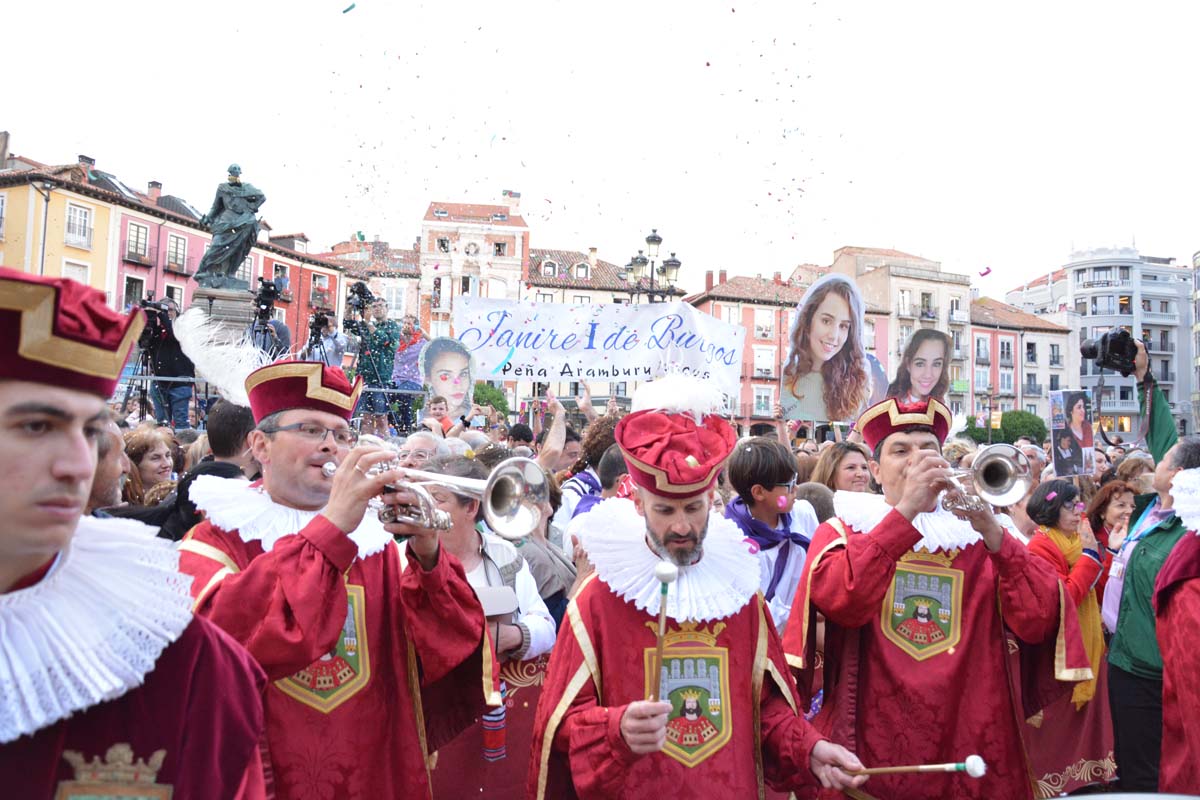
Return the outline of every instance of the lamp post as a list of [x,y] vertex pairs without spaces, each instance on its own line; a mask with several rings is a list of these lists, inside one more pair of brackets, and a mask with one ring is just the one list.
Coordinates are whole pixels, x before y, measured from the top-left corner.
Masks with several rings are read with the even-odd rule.
[[[618,272],[618,277],[623,281],[634,280],[629,292],[636,297],[643,293],[647,295],[650,303],[664,302],[675,293],[675,284],[681,264],[674,252],[667,258],[658,263],[659,250],[663,240],[656,228],[645,238],[646,250],[638,250],[637,255],[633,256],[628,264]],[[643,288],[642,283],[645,277],[649,278],[649,288]],[[656,275],[659,279],[659,288],[655,286]]]
[[48,180],[43,180],[40,186],[36,184],[31,184],[36,191],[43,196],[44,206],[41,247],[39,269],[39,275],[44,276],[44,266],[46,250],[46,241],[48,218],[48,209],[50,194],[56,184]]

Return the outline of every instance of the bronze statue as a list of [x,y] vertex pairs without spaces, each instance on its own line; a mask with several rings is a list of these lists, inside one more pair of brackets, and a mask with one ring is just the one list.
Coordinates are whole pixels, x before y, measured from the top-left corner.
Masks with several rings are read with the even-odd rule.
[[265,195],[250,184],[240,181],[241,169],[236,163],[229,166],[228,182],[218,187],[211,210],[199,220],[204,225],[209,225],[213,235],[212,242],[193,277],[203,287],[218,289],[249,289],[249,282],[234,277],[257,239],[260,226],[255,215],[265,200]]

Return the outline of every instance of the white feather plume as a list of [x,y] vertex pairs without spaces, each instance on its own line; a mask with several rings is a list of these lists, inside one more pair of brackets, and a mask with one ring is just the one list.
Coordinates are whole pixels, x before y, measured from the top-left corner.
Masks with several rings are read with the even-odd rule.
[[962,433],[967,428],[967,418],[964,413],[953,414],[951,425],[945,440],[948,441]]
[[692,415],[699,424],[704,415],[721,412],[724,407],[724,395],[713,382],[706,382],[694,377],[673,372],[641,385],[634,393],[631,404],[631,411],[653,410]]
[[271,357],[255,346],[243,334],[233,332],[210,319],[205,311],[198,307],[191,307],[174,321],[174,332],[184,353],[194,364],[197,376],[204,379],[215,388],[223,399],[244,407],[249,407],[250,403],[245,387],[245,380],[254,370],[272,363]]

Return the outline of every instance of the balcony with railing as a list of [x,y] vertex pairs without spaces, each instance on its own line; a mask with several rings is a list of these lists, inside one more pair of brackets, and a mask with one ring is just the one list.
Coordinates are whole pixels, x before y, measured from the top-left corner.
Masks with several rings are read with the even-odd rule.
[[918,311],[919,318],[923,321],[931,321],[936,322],[939,317],[939,311],[938,307],[930,306],[921,306]]
[[1166,370],[1161,370],[1153,376],[1160,383],[1174,383],[1176,380],[1176,374],[1174,371]]
[[990,353],[986,351],[976,350],[975,355],[975,363],[981,365],[990,365],[991,362]]
[[918,307],[912,304],[899,303],[897,306],[897,316],[904,318],[916,318],[918,315]]
[[1143,311],[1141,316],[1143,323],[1162,325],[1178,325],[1180,321],[1180,316],[1178,312],[1165,312]]
[[1015,396],[1015,390],[1013,384],[1008,386],[1000,386],[996,391],[996,396]]
[[1151,353],[1159,353],[1164,354],[1173,353],[1175,348],[1175,343],[1168,341],[1164,343],[1160,340],[1153,340],[1146,342],[1147,350]]
[[1026,351],[1024,355],[1024,364],[1036,365],[1038,362],[1038,358],[1036,352]]
[[1022,391],[1025,396],[1035,397],[1039,397],[1043,396],[1043,384],[1026,383],[1022,385]]
[[950,381],[949,392],[952,394],[966,394],[969,390],[969,381],[966,379],[958,379]]
[[93,241],[94,228],[88,225],[72,224],[69,222],[67,226],[64,241],[66,245],[84,249],[90,249]]
[[756,339],[774,339],[775,337],[773,326],[754,325],[754,335]]
[[1107,416],[1115,414],[1136,414],[1140,413],[1139,401],[1132,399],[1122,399],[1106,398],[1101,400],[1098,406],[1094,411],[1098,411],[1100,416]]
[[999,366],[1004,367],[1014,367],[1014,362],[1013,357],[1011,353],[1006,354],[1002,352],[999,357]]
[[153,247],[145,247],[139,248],[128,243],[127,244],[124,255],[124,261],[146,267],[153,267],[157,259],[157,249]]
[[1061,354],[1057,355],[1052,354],[1049,358],[1049,367],[1056,367],[1060,368],[1064,366],[1063,359]]
[[953,348],[951,356],[952,360],[962,360],[966,358],[966,354],[964,348]]
[[964,325],[970,322],[969,312],[962,309],[955,309],[950,311],[949,320],[952,325]]
[[179,275],[189,276],[194,273],[196,265],[194,256],[190,256],[168,253],[165,265],[163,271]]
[[325,309],[332,309],[332,297],[331,292],[327,289],[313,288],[310,292],[309,302],[311,307]]
[[777,377],[771,367],[760,367],[754,367],[750,377],[761,380],[766,379],[772,380]]

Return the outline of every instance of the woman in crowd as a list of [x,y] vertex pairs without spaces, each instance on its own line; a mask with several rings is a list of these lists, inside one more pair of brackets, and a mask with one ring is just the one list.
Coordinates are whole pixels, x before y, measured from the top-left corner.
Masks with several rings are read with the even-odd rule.
[[869,492],[870,488],[869,452],[864,445],[852,442],[844,441],[834,443],[822,452],[812,473],[811,480],[823,484],[834,491]]
[[1104,549],[1099,551],[1104,563],[1096,588],[1098,597],[1103,597],[1113,556],[1124,540],[1134,506],[1135,490],[1133,486],[1122,481],[1113,480],[1101,487],[1089,503],[1086,515],[1099,545]]
[[132,505],[144,505],[146,492],[157,484],[171,479],[173,468],[170,430],[163,428],[140,427],[125,434],[126,452],[133,468],[123,489],[123,500]]
[[816,281],[803,295],[791,337],[791,350],[784,368],[783,404],[787,418],[822,421],[852,420],[870,399],[872,382],[862,336],[863,303],[854,283],[845,275],[831,274]]
[[556,628],[561,625],[569,599],[569,591],[575,581],[576,571],[574,563],[563,553],[562,549],[551,544],[548,537],[549,524],[560,506],[562,493],[550,473],[542,469],[549,488],[549,496],[541,508],[542,518],[529,536],[514,543],[520,555],[524,557],[529,566],[537,585],[538,592],[554,620]]
[[1129,454],[1121,459],[1116,469],[1115,479],[1128,484],[1134,484],[1143,474],[1153,474],[1155,467],[1151,460],[1143,455]]
[[949,354],[951,342],[947,334],[932,328],[922,328],[912,335],[907,344],[894,381],[888,387],[886,396],[899,398],[903,403],[922,402],[932,397],[942,402],[949,387]]
[[812,476],[819,458],[817,455],[807,452],[801,452],[795,455],[797,465],[796,469],[797,473],[797,483],[803,483],[808,482],[812,480]]
[[[1098,779],[1107,782],[1114,778],[1112,726],[1107,699],[1107,670],[1104,639],[1099,605],[1094,585],[1102,568],[1102,559],[1096,539],[1073,484],[1066,480],[1057,479],[1045,482],[1034,491],[1027,504],[1028,516],[1038,526],[1029,544],[1030,553],[1048,562],[1055,568],[1077,610],[1080,629],[1093,675],[1093,679],[1076,682],[1071,691],[1043,709],[1040,726],[1025,725],[1028,748],[1035,775],[1042,783],[1055,787],[1055,792],[1069,793]],[[1081,758],[1096,769],[1074,769]]]

